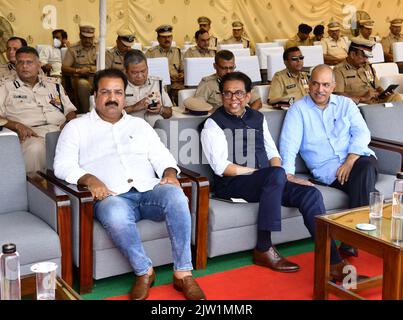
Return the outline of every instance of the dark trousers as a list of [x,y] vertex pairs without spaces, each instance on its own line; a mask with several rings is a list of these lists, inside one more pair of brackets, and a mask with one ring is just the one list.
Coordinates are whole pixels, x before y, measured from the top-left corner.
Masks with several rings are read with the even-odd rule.
[[376,191],[375,184],[377,179],[378,171],[378,166],[377,159],[372,156],[361,156],[354,164],[349,177],[348,181],[341,185],[337,179],[329,186],[342,190],[349,196],[349,208],[352,208],[369,205],[369,195],[371,191]]
[[297,207],[303,216],[304,222],[310,234],[314,237],[315,233],[315,229],[314,216],[325,213],[322,195],[316,188],[297,184],[288,181],[284,169],[280,167],[267,167],[269,168],[260,169],[249,175],[241,175],[222,180],[224,181],[215,187],[216,196],[227,199],[232,198],[242,198],[249,202],[259,202],[258,221],[258,230],[263,231],[281,231],[281,205],[288,207]]

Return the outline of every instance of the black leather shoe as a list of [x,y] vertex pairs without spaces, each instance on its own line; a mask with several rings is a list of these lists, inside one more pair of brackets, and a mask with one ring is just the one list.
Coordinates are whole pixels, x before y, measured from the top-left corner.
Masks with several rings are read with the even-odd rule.
[[[349,264],[344,260],[343,259],[340,263],[336,264],[331,264],[330,267],[330,280],[334,282],[342,282],[344,278],[349,274],[347,273],[343,273],[343,268]],[[357,282],[359,282],[368,279],[369,277],[365,275],[357,275]]]
[[358,257],[358,249],[347,244],[343,243],[341,243],[339,247],[339,252],[341,256],[345,258],[348,257]]
[[298,265],[288,260],[281,256],[274,246],[272,246],[265,252],[261,252],[255,249],[253,253],[253,260],[256,265],[267,267],[275,271],[282,272],[297,272],[300,268]]

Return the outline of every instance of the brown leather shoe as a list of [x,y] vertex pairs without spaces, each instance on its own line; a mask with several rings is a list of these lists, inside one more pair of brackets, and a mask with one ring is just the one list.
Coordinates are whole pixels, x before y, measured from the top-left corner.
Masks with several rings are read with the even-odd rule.
[[253,253],[253,260],[256,265],[264,266],[276,271],[283,272],[297,272],[300,268],[298,265],[288,260],[281,256],[274,246],[272,246],[265,252],[261,252],[255,249]]
[[339,247],[339,252],[341,256],[345,258],[352,257],[358,257],[358,249],[347,244],[343,243],[341,243]]
[[[347,273],[343,273],[343,268],[349,264],[344,260],[343,259],[340,263],[336,264],[331,264],[330,267],[330,280],[334,282],[342,282],[344,278],[345,277],[349,274]],[[369,277],[365,275],[358,275],[357,278],[357,282],[359,282],[368,279]]]
[[175,289],[181,292],[183,292],[184,295],[187,300],[205,300],[206,298],[204,293],[192,276],[190,275],[191,276],[186,276],[182,279],[179,279],[174,276],[173,277],[173,285]]
[[156,276],[155,272],[153,271],[154,272],[150,275],[146,274],[141,276],[137,276],[134,284],[131,290],[130,296],[131,300],[144,300],[148,297],[150,288],[154,283]]

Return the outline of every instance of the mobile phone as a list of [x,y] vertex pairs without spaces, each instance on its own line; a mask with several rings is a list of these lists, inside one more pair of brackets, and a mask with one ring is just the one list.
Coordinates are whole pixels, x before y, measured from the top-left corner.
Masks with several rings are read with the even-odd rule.
[[386,97],[386,94],[391,93],[398,87],[400,86],[397,84],[392,84],[388,86],[388,88],[383,91],[378,97],[382,99]]
[[148,109],[152,110],[157,108],[157,98],[154,92],[152,92],[150,96],[149,95],[151,102],[148,106]]

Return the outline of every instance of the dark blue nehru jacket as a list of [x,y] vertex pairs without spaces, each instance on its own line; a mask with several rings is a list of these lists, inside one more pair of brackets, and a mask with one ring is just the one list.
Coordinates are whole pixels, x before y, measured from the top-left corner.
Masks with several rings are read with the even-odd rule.
[[[245,112],[242,116],[237,116],[227,113],[223,107],[220,107],[210,116],[225,133],[228,145],[228,160],[238,165],[243,166],[253,167],[257,169],[265,168],[269,166],[269,162],[264,144],[263,125],[264,115],[256,110],[246,107]],[[214,186],[217,187],[222,183],[226,184],[231,177],[220,177],[216,175],[215,176]]]

